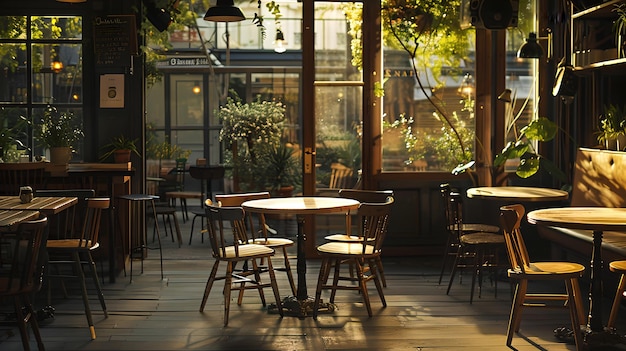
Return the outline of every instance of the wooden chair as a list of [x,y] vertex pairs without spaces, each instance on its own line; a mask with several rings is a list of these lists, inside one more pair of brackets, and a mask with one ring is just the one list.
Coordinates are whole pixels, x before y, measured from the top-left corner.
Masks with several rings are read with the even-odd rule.
[[[449,294],[455,277],[457,272],[464,269],[470,269],[472,272],[472,277],[470,297],[470,303],[473,303],[476,282],[478,281],[479,289],[479,297],[481,297],[482,289],[483,271],[490,270],[493,275],[499,266],[499,257],[505,247],[504,238],[500,233],[484,232],[468,232],[464,230],[463,205],[462,194],[452,191],[449,195],[448,204],[449,218],[448,227],[454,237],[457,249],[451,271],[446,294]],[[493,279],[495,287],[494,293],[497,298],[497,279]]]
[[[373,316],[366,283],[372,279],[376,286],[382,305],[386,307],[386,303],[378,270],[377,259],[381,252],[382,246],[387,229],[391,207],[394,201],[392,197],[388,197],[386,203],[362,203],[359,207],[357,214],[360,223],[363,223],[361,235],[364,239],[358,242],[330,242],[317,246],[317,252],[322,260],[317,285],[313,310],[313,318],[316,319],[319,310],[322,290],[331,290],[330,303],[334,303],[335,295],[337,290],[359,290],[367,309],[368,316]],[[356,278],[341,277],[338,272],[339,266],[335,262],[352,260],[356,270]],[[330,271],[334,265],[335,269],[332,284],[327,284]],[[358,284],[340,285],[339,281],[357,281]]]
[[[443,252],[442,263],[438,284],[441,284],[443,275],[447,267],[454,262],[459,248],[459,238],[457,224],[457,219],[451,215],[453,205],[450,200],[450,192],[458,192],[458,190],[454,189],[447,183],[440,184],[440,190],[443,201],[446,227],[447,241],[444,253]],[[461,230],[461,234],[466,234],[479,232],[492,233],[499,233],[500,229],[498,226],[479,223],[467,223],[464,219]]]
[[619,260],[610,262],[609,267],[610,271],[616,273],[620,274],[620,280],[617,288],[612,306],[607,324],[607,328],[614,328],[620,306],[622,301],[624,297],[624,292],[626,289],[626,260]]
[[45,167],[46,163],[42,162],[34,162],[30,163],[0,163],[0,195],[18,195],[21,186],[31,186],[34,191],[43,188],[45,183]]
[[331,172],[329,184],[328,188],[333,188],[337,189],[348,188],[352,187],[353,184],[351,184],[352,180],[353,172],[352,168],[350,168],[340,163],[332,163],[330,169],[331,167]]
[[39,219],[20,223],[15,233],[5,233],[0,237],[1,245],[5,253],[0,271],[0,298],[12,298],[14,303],[14,311],[16,315],[16,321],[20,334],[24,350],[30,350],[30,344],[27,326],[30,325],[36,340],[39,350],[45,350],[39,329],[37,318],[29,297],[41,288],[41,277],[46,244],[45,229],[47,222],[46,216]]
[[[100,229],[101,216],[103,210],[109,208],[110,202],[110,198],[88,198],[86,201],[86,209],[83,219],[82,229],[74,238],[48,240],[47,244],[47,248],[49,256],[49,272],[48,277],[53,278],[58,277],[62,278],[73,277],[79,280],[82,297],[91,337],[92,339],[96,339],[96,334],[91,312],[85,279],[84,270],[84,265],[88,266],[105,318],[109,317],[108,316],[106,305],[97,273],[95,264],[91,252],[99,248],[98,238]],[[51,273],[51,267],[66,264],[71,264],[73,274],[65,273],[65,271],[57,271],[60,273]]]
[[[212,180],[223,180],[225,173],[225,167],[221,165],[211,165],[209,166],[189,166],[189,173],[192,178],[200,180],[201,188],[201,195],[200,208],[191,210],[193,215],[189,241],[189,245],[191,245],[195,222],[197,218],[205,217],[205,205],[207,199],[213,201],[212,186]],[[202,233],[205,229],[202,219],[200,223]],[[204,236],[202,236],[202,243],[204,239]]]
[[[284,261],[284,266],[279,268],[273,270],[284,271],[287,275],[293,296],[297,294],[296,287],[292,273],[287,249],[295,244],[292,240],[280,237],[268,236],[268,228],[264,215],[260,213],[247,213],[246,216],[248,228],[252,236],[250,242],[256,244],[264,245],[276,250],[281,249]],[[225,195],[216,195],[215,198],[219,206],[230,207],[239,207],[243,202],[258,199],[265,199],[270,198],[269,192],[257,192],[255,193],[229,194]]]
[[[252,244],[247,233],[244,208],[238,207],[220,207],[211,205],[206,208],[208,235],[211,244],[212,252],[215,262],[207,282],[199,311],[203,312],[213,284],[216,280],[225,280],[223,292],[224,300],[224,326],[228,326],[228,321],[230,306],[231,290],[239,290],[237,304],[241,306],[244,289],[257,289],[264,307],[266,304],[263,288],[271,286],[276,302],[277,310],[282,318],[283,311],[271,258],[274,254],[274,249],[264,245]],[[256,262],[261,259],[266,260],[270,283],[263,283],[261,277],[261,269]],[[235,265],[240,262],[244,264],[251,261],[252,268],[234,274]],[[226,262],[227,266],[225,275],[217,276],[220,262]],[[226,235],[228,225],[233,232]]]
[[[339,197],[354,199],[362,203],[385,203],[388,197],[393,197],[393,190],[380,190],[382,191],[370,190],[344,189],[340,189],[338,193]],[[346,233],[341,233],[329,235],[324,238],[328,241],[351,242],[360,242],[364,238],[359,235],[351,235],[353,230],[357,230],[357,233],[361,233],[361,229],[358,227],[362,224],[357,221],[350,220],[346,225],[357,224],[357,228],[350,228],[350,233],[346,227]],[[387,287],[382,262],[381,255],[376,257],[376,261],[383,287]],[[354,266],[350,263],[350,276],[354,278]]]
[[[523,205],[517,204],[501,207],[500,214],[500,220],[505,238],[507,251],[511,267],[508,271],[508,275],[516,284],[517,282],[508,325],[506,345],[511,347],[513,333],[519,332],[522,312],[525,307],[555,307],[568,308],[570,312],[571,324],[577,350],[583,350],[583,341],[580,326],[584,318],[584,312],[578,280],[583,274],[585,267],[577,263],[569,262],[531,262],[520,228],[520,223],[524,217],[525,211]],[[565,284],[566,294],[532,292],[528,294],[528,282],[534,280],[562,280]],[[549,304],[548,301],[562,301],[564,304]]]

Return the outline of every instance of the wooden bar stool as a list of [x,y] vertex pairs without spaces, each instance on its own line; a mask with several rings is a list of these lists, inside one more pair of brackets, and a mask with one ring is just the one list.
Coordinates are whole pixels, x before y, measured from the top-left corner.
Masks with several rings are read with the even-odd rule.
[[198,199],[201,203],[203,195],[202,192],[184,191],[171,191],[164,193],[168,204],[174,208],[176,208],[176,199],[180,200],[183,222],[189,219],[187,203],[187,199]]
[[610,313],[607,325],[608,328],[614,328],[621,302],[624,297],[624,292],[626,289],[626,260],[621,260],[617,261],[610,262],[609,267],[610,271],[617,273],[621,275],[618,287],[616,291],[612,307]]
[[118,198],[129,201],[130,214],[129,243],[130,248],[129,252],[130,268],[130,280],[132,283],[133,273],[133,260],[136,255],[141,261],[141,273],[143,274],[144,267],[143,262],[146,256],[146,250],[159,249],[160,260],[161,280],[164,276],[163,271],[163,263],[162,248],[158,220],[155,221],[156,235],[158,243],[158,248],[149,247],[147,243],[147,233],[145,223],[145,213],[144,206],[149,205],[152,209],[152,215],[157,219],[157,212],[155,202],[160,197],[155,195],[141,194],[126,194]]

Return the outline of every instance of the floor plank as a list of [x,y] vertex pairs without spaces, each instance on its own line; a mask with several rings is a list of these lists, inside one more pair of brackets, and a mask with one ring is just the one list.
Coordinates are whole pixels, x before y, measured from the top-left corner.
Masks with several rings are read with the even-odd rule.
[[[486,281],[480,299],[476,294],[474,304],[469,304],[469,277],[463,277],[462,283],[455,279],[450,295],[446,295],[447,283],[437,284],[440,264],[439,257],[383,258],[388,287],[384,291],[388,306],[383,308],[372,284],[370,297],[374,316],[369,318],[358,293],[351,291],[338,291],[335,312],[320,315],[317,321],[310,318],[281,317],[262,307],[256,291],[246,291],[242,306],[237,306],[235,298],[232,302],[228,328],[223,326],[222,282],[215,283],[204,313],[198,311],[206,280],[213,263],[207,241],[202,244],[200,235],[194,235],[194,243],[180,248],[165,237],[165,279],[161,281],[157,254],[151,251],[141,275],[135,275],[133,283],[121,274],[115,284],[105,283],[103,287],[107,303],[109,317],[105,319],[95,295],[91,299],[97,335],[97,340],[90,340],[81,300],[76,289],[70,289],[71,297],[65,298],[56,290],[54,294],[55,318],[42,321],[41,331],[47,350],[356,350],[462,350],[477,351],[506,350],[505,337],[510,307],[511,289],[506,280],[499,281],[496,298],[495,287]],[[574,350],[574,345],[561,342],[553,336],[553,329],[570,323],[567,310],[528,310],[523,317],[520,335],[514,336],[513,345],[517,350]],[[1,327],[0,349],[4,351],[21,350],[22,346],[17,329]],[[319,267],[318,260],[308,260],[307,281],[309,294],[313,295]],[[286,296],[290,290],[285,274],[278,273],[280,292]],[[618,320],[618,330],[626,330],[626,311]],[[182,226],[183,237],[187,238],[190,226],[189,221]],[[36,304],[45,303],[45,291],[37,296]],[[608,300],[604,306],[606,319],[611,304]],[[268,289],[266,296],[268,303],[274,298]]]

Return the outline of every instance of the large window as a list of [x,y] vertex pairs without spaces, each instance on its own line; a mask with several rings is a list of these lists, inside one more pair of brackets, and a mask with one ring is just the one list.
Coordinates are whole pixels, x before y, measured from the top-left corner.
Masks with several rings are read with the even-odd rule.
[[[0,140],[3,151],[1,156],[5,162],[18,162],[23,155],[29,158],[45,155],[43,150],[32,138],[32,125],[38,122],[46,106],[52,105],[62,112],[72,113],[82,121],[83,109],[82,68],[82,18],[69,16],[0,16],[0,69],[3,73],[4,84],[0,85],[0,127],[5,137]],[[82,145],[75,145],[75,158],[81,159]],[[19,123],[24,120],[29,123]]]

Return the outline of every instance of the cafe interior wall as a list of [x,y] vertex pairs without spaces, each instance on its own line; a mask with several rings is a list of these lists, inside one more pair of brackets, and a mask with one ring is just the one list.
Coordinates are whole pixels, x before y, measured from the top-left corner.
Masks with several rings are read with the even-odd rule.
[[[136,15],[136,9],[142,9],[141,0],[91,0],[81,3],[66,3],[49,0],[29,0],[25,1],[11,1],[3,2],[0,15],[23,15],[27,13],[35,15],[75,15],[82,16],[84,25],[83,32],[83,105],[84,115],[83,128],[85,133],[83,155],[84,162],[98,162],[102,147],[110,142],[112,138],[123,133],[127,138],[143,140],[144,121],[143,117],[144,103],[143,90],[144,78],[142,57],[138,55],[132,55],[127,58],[128,65],[97,65],[94,52],[94,30],[92,25],[97,17],[112,15]],[[124,79],[124,105],[120,108],[100,108],[100,77],[106,74],[122,74]],[[134,191],[141,191],[143,184],[143,166],[137,167],[143,160],[134,157],[133,163],[137,163],[135,168],[137,172],[132,185]],[[141,39],[138,33],[136,42],[140,45]],[[138,144],[143,147],[145,141]],[[143,155],[144,150],[140,150]]]

